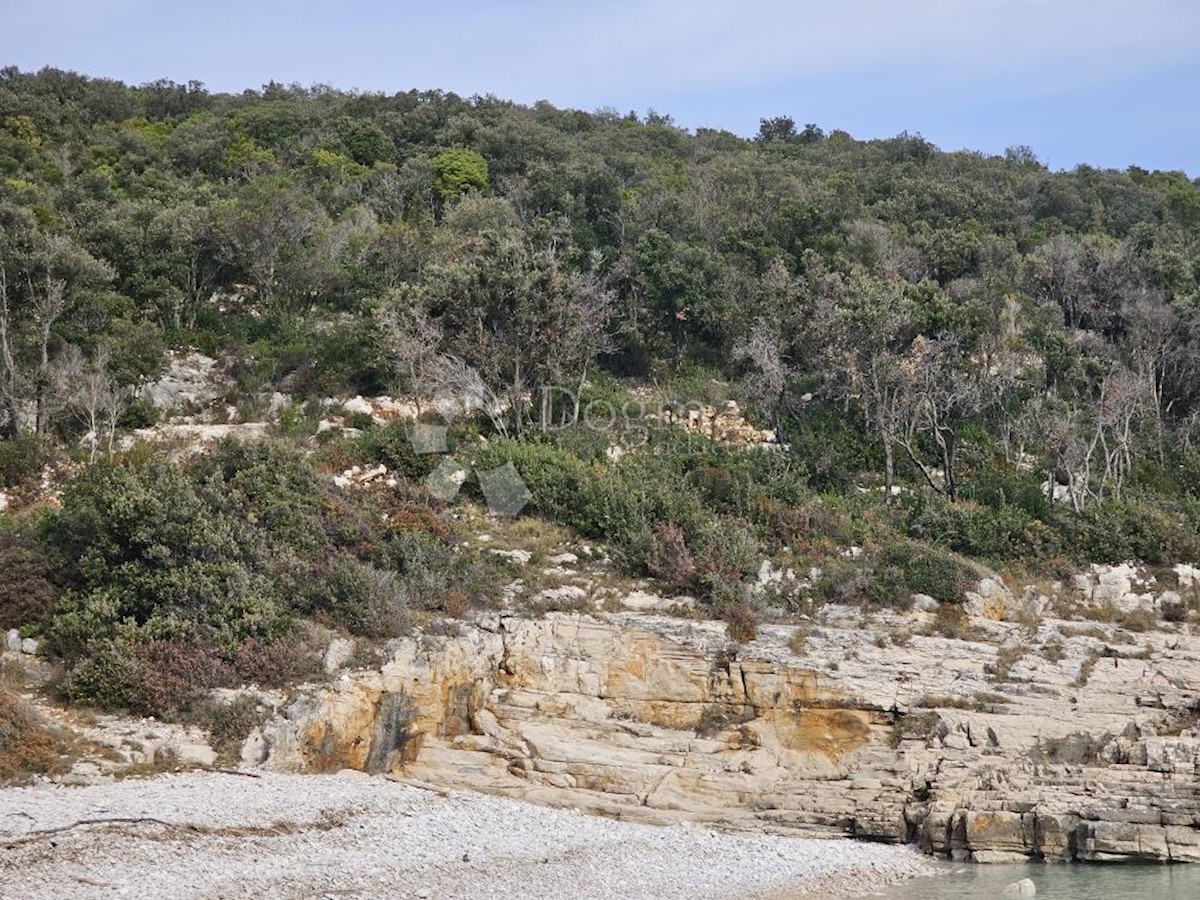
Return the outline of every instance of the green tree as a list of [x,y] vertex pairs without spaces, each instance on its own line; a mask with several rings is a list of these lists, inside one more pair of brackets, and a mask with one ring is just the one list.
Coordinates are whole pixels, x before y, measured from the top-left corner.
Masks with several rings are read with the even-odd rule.
[[466,148],[450,148],[438,154],[432,160],[435,176],[434,185],[443,200],[450,200],[470,190],[486,191],[489,186],[488,162],[476,151]]

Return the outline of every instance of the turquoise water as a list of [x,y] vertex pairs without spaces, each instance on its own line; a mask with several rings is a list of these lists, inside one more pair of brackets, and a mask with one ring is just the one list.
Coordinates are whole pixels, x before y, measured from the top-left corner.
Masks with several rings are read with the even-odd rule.
[[969,898],[1008,900],[1024,900],[1020,895],[1003,893],[1005,886],[1024,878],[1031,878],[1037,887],[1036,900],[1200,900],[1200,865],[1074,865],[1056,864],[1006,865],[948,865],[940,875],[920,878],[888,889],[877,896],[891,900],[965,900]]

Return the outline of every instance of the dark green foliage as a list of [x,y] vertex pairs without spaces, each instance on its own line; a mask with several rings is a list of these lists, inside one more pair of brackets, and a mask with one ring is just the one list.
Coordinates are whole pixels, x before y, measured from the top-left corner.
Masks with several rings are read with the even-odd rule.
[[33,435],[23,435],[12,439],[0,440],[0,485],[11,487],[39,475],[44,465],[52,459],[52,451],[45,441]]
[[419,454],[415,451],[412,439],[412,427],[409,423],[397,422],[367,430],[357,441],[359,452],[372,463],[383,463],[389,470],[413,479],[420,479],[429,474],[440,462],[440,454]]
[[1127,560],[1139,560],[1152,564],[1167,564],[1200,556],[1200,520],[1196,517],[1194,505],[1172,504],[1155,505],[1132,499],[1112,500],[1088,510],[1084,515],[1065,524],[1070,549],[1082,560],[1115,563]]
[[[453,550],[445,526],[415,488],[362,495],[352,504],[335,495],[298,451],[270,443],[247,445],[229,441],[185,467],[135,455],[120,463],[100,463],[85,470],[64,489],[63,508],[46,521],[41,557],[60,562],[37,567],[14,537],[0,551],[12,555],[12,589],[23,588],[22,604],[6,603],[4,613],[40,620],[45,649],[69,666],[61,690],[72,698],[147,712],[175,714],[207,689],[252,680],[264,683],[304,672],[303,654],[293,645],[296,617],[309,614],[369,637],[393,637],[407,629],[411,612],[464,607],[484,598],[479,567]],[[53,589],[50,575],[66,592],[47,609]]]
[[[995,560],[1033,559],[1054,554],[1058,544],[1058,534],[1021,507],[1003,500],[1003,494],[994,494],[991,499],[998,501],[994,506],[967,501],[951,504],[937,496],[919,495],[904,499],[904,507],[908,514],[907,531],[912,537],[934,543],[970,557]],[[1048,509],[1044,514],[1049,519]]]

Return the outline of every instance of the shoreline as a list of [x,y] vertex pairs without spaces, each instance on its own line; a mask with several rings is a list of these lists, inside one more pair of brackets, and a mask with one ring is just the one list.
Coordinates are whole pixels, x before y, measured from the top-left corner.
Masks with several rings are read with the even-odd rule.
[[764,835],[732,835],[686,824],[663,827],[629,823],[464,791],[438,791],[349,771],[333,775],[187,773],[83,787],[45,785],[0,790],[0,894],[27,898],[140,896],[213,898],[386,896],[400,898],[638,898],[742,897],[748,900],[863,896],[900,881],[934,871],[933,861],[909,847]]

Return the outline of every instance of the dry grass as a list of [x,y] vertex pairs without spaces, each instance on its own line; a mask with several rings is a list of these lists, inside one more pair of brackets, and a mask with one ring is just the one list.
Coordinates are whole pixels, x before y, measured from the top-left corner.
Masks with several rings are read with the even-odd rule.
[[799,656],[803,655],[811,635],[811,628],[805,626],[801,626],[796,628],[791,637],[788,644],[789,650],[795,655]]
[[1110,637],[1110,630],[1096,625],[1086,625],[1076,626],[1063,624],[1058,626],[1058,631],[1061,636],[1068,639],[1080,637],[1086,637],[1104,641],[1108,641]]
[[64,742],[57,729],[48,724],[39,713],[12,691],[2,690],[0,694],[0,784],[24,780],[35,774],[45,774],[60,768],[63,762]]
[[1083,687],[1087,685],[1090,679],[1092,673],[1098,661],[1103,658],[1105,654],[1095,649],[1083,662],[1077,675],[1073,682],[1074,687]]
[[978,710],[981,706],[975,698],[950,695],[928,694],[920,697],[912,704],[913,708],[932,709],[947,709]]
[[985,642],[985,636],[970,620],[964,609],[960,605],[941,604],[933,619],[919,632],[925,636],[940,636],[949,639],[976,642]]
[[1058,640],[1052,640],[1043,645],[1040,656],[1047,661],[1056,664],[1064,658],[1065,652],[1062,642]]
[[1026,648],[1021,644],[1012,644],[998,648],[995,661],[992,665],[990,674],[995,682],[1007,681],[1013,668],[1026,654]]

